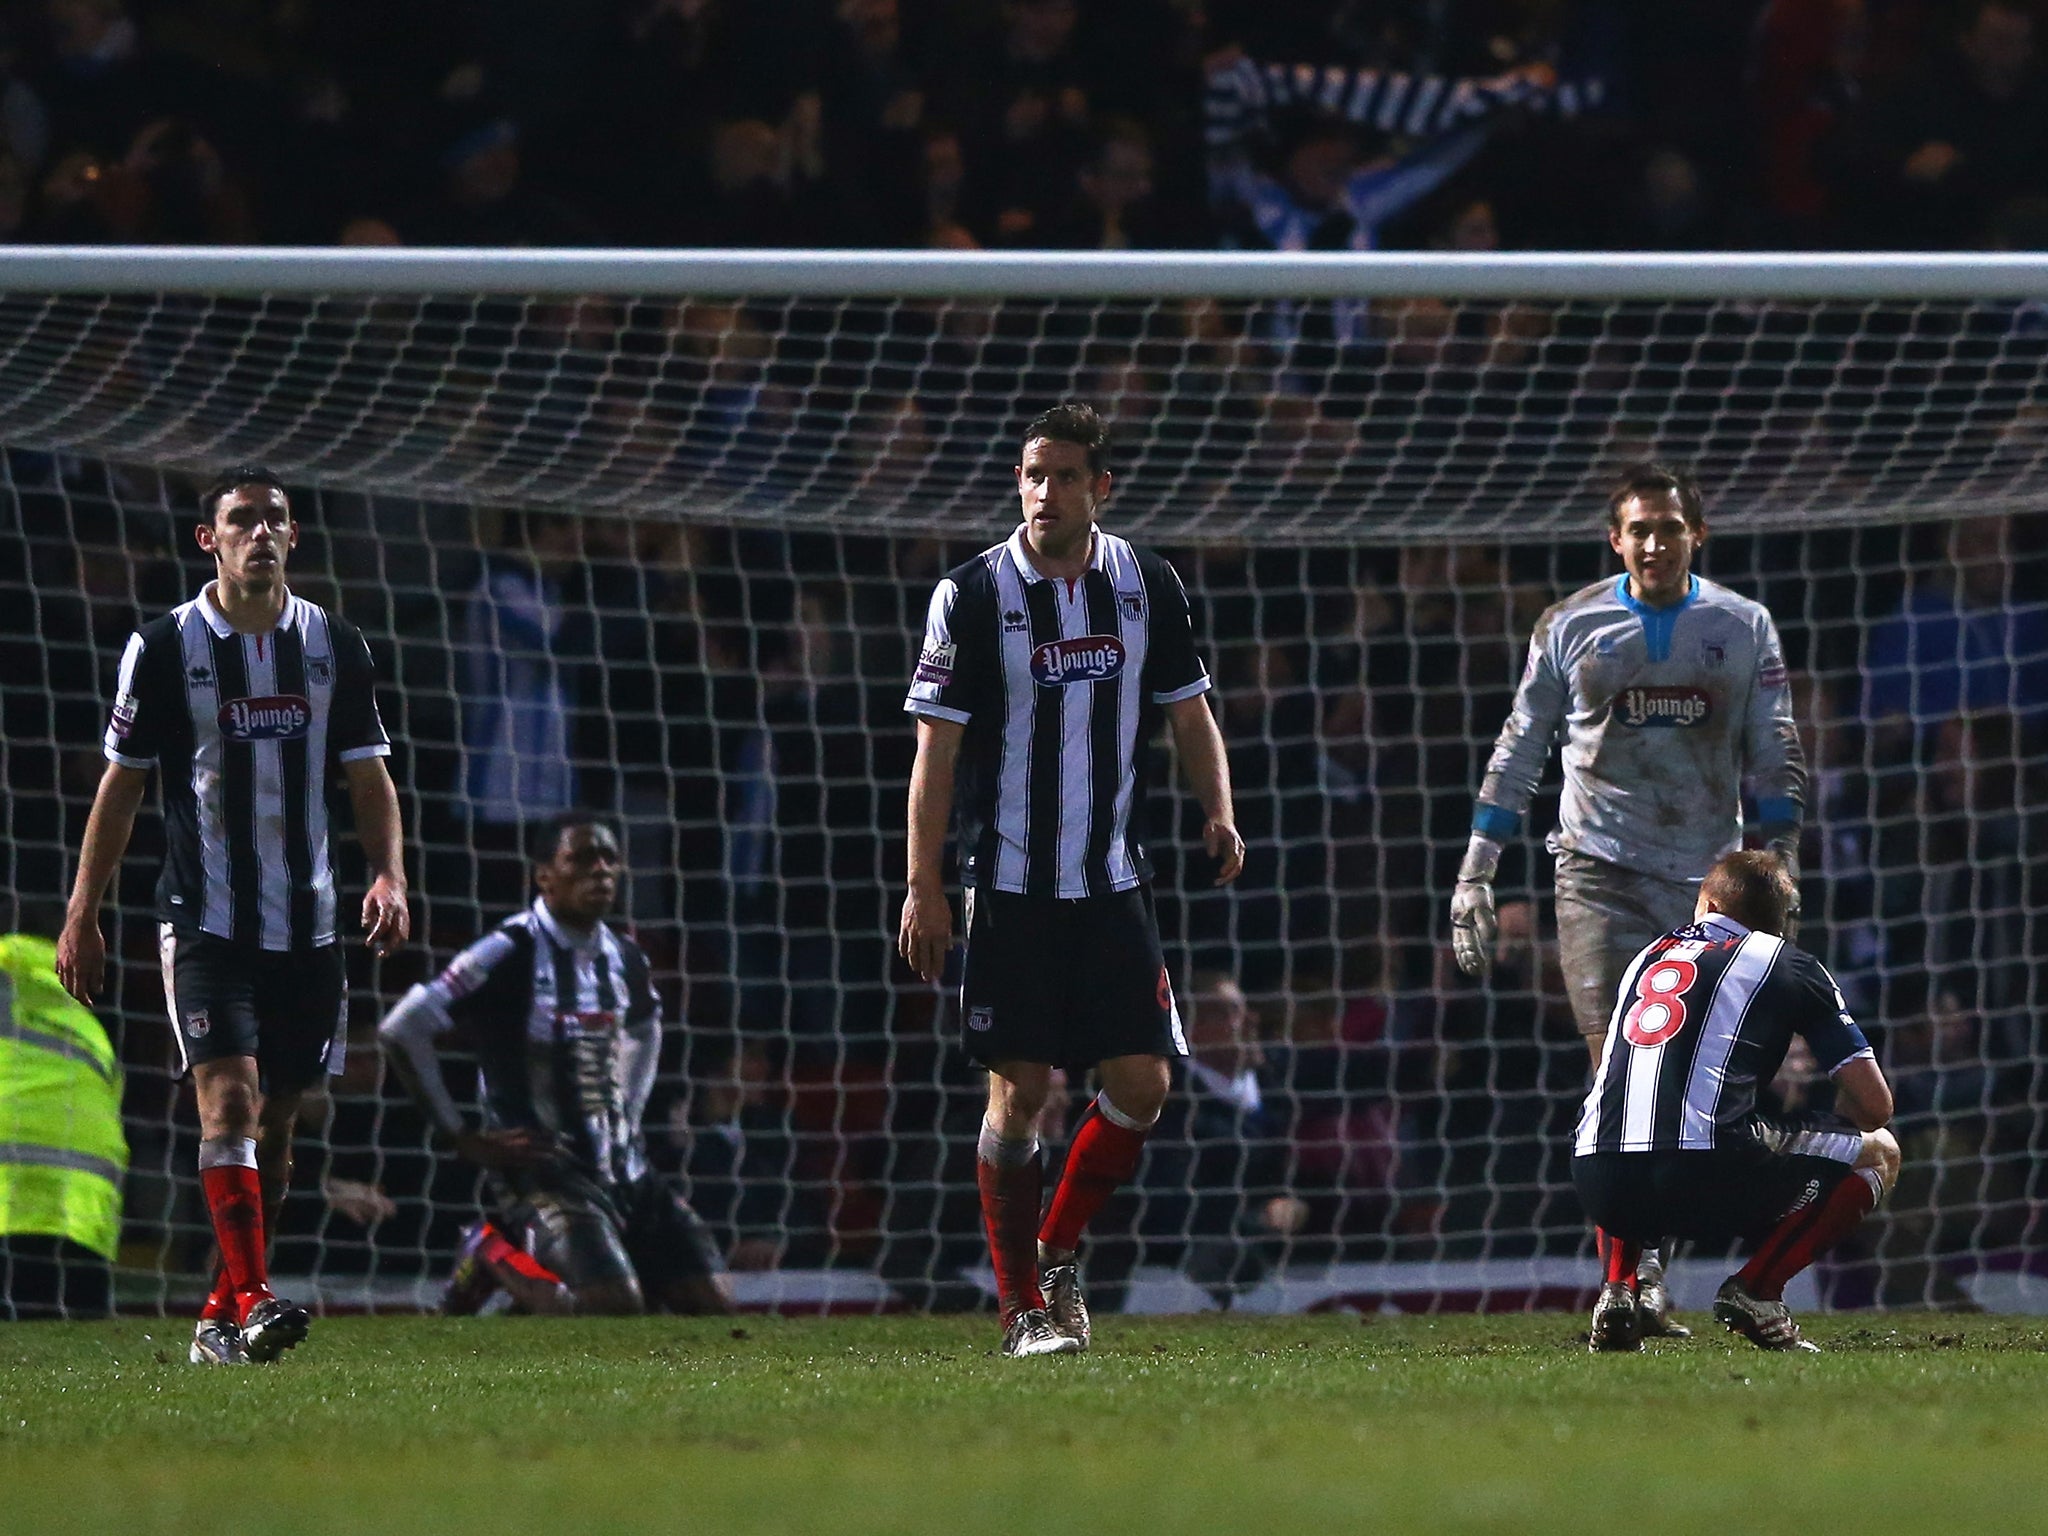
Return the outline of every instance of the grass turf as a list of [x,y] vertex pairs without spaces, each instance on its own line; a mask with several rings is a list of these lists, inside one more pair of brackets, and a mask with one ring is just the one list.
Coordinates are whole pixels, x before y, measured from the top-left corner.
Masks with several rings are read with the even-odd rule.
[[1089,1355],[1029,1361],[999,1359],[988,1319],[327,1319],[279,1366],[222,1372],[184,1364],[188,1324],[164,1319],[0,1328],[0,1529],[318,1534],[362,1530],[832,1532],[1046,1533],[1066,1528],[1275,1533],[1291,1529],[1494,1532],[1579,1531],[1605,1513],[1660,1532],[1879,1525],[1894,1529],[2048,1529],[2039,1489],[2048,1458],[2048,1321],[1896,1315],[1812,1320],[1823,1356],[1768,1356],[1715,1330],[1632,1357],[1588,1357],[1578,1318],[1103,1318]]

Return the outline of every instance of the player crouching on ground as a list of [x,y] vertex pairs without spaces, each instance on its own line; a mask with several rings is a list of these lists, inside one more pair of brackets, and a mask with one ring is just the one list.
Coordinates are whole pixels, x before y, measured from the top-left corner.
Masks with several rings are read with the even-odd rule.
[[[1587,1214],[1608,1236],[1602,1289],[1594,1310],[1590,1346],[1595,1352],[1641,1348],[1633,1279],[1641,1243],[1671,1234],[1721,1242],[1740,1237],[1756,1245],[1746,1265],[1722,1285],[1712,1308],[1717,1319],[1764,1350],[1812,1351],[1782,1300],[1786,1283],[1855,1228],[1893,1186],[1899,1172],[1900,1148],[1886,1127],[1894,1108],[1890,1088],[1826,967],[1785,938],[1795,894],[1784,861],[1766,851],[1744,851],[1721,857],[1703,881],[1692,923],[1652,943],[1637,957],[1622,985],[1600,1066],[1582,1110],[1575,1139],[1574,1180]],[[1796,1033],[1833,1081],[1840,1115],[1773,1115],[1757,1108],[1758,1087],[1774,1078]]]
[[[468,1230],[444,1311],[473,1312],[501,1287],[521,1310],[537,1313],[637,1314],[652,1307],[685,1313],[730,1311],[722,1262],[704,1224],[648,1165],[641,1123],[659,1063],[660,1005],[640,946],[605,923],[617,899],[622,860],[617,835],[591,813],[569,811],[541,825],[531,848],[538,899],[460,954],[435,981],[412,988],[378,1027],[387,1058],[437,1129],[465,1158],[490,1172],[496,1216]],[[459,1028],[478,1058],[485,1126],[467,1128],[443,1081],[437,1042]]]
[[[1236,831],[1223,740],[1205,697],[1211,682],[1195,647],[1187,595],[1169,564],[1096,526],[1110,484],[1107,427],[1091,407],[1066,403],[1028,425],[1016,474],[1023,522],[1011,536],[948,574],[936,587],[906,710],[919,718],[909,798],[908,879],[898,949],[915,973],[936,982],[953,941],[941,860],[956,787],[967,943],[961,994],[964,1050],[989,1070],[989,1102],[978,1145],[978,1184],[1004,1325],[1003,1354],[1016,1357],[1083,1350],[1092,1336],[1075,1264],[1081,1232],[1118,1186],[1131,1178],[1170,1088],[1169,1059],[1189,1054],[1153,915],[1149,862],[1134,829],[1143,825],[1144,758],[1163,714],[1205,820],[1203,841],[1222,885],[1241,871],[1245,846]],[[1075,1132],[1061,1177],[1041,1226],[1042,1169],[1035,1129],[1055,1068],[1096,1069],[1102,1089]]]

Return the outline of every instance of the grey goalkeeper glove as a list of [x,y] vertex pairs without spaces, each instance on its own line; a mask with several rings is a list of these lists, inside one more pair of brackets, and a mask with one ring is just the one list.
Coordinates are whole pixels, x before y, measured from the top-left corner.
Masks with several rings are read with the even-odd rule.
[[1454,956],[1461,971],[1475,978],[1487,976],[1493,964],[1498,928],[1493,882],[1503,845],[1476,832],[1472,836],[1459,871],[1450,909]]

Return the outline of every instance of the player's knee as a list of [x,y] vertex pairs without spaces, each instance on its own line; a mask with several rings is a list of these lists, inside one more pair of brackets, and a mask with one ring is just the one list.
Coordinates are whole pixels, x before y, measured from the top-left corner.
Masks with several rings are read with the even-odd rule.
[[1902,1157],[1901,1150],[1895,1137],[1887,1128],[1863,1133],[1863,1141],[1856,1165],[1858,1169],[1876,1172],[1883,1193],[1888,1193],[1895,1185],[1899,1175]]
[[1165,1058],[1128,1057],[1101,1064],[1102,1095],[1122,1119],[1139,1128],[1148,1127],[1158,1119],[1171,1086],[1171,1070]]
[[236,1081],[215,1084],[202,1106],[202,1136],[209,1140],[225,1138],[256,1138],[259,1128],[259,1104],[257,1092],[252,1086]]
[[1042,1112],[1050,1094],[1050,1069],[1041,1071],[991,1072],[988,1121],[1004,1134],[1016,1138],[1026,1134]]

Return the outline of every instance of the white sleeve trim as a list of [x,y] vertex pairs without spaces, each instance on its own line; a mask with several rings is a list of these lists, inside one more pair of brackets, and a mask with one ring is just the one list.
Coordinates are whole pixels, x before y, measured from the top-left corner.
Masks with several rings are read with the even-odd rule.
[[1867,1046],[1856,1052],[1829,1070],[1828,1075],[1831,1079],[1853,1062],[1860,1060],[1875,1060],[1875,1049]]
[[1196,681],[1177,690],[1154,693],[1151,697],[1152,703],[1161,705],[1176,703],[1198,696],[1211,690],[1213,683],[1211,678],[1206,675]]
[[344,764],[376,757],[390,756],[391,748],[387,742],[344,750],[339,755],[339,761]]
[[155,758],[139,758],[125,755],[116,751],[110,746],[103,745],[103,753],[106,759],[120,766],[136,770],[147,771],[155,766]]
[[971,717],[969,713],[923,699],[908,698],[904,705],[905,712],[915,715],[932,717],[963,725],[969,724]]

